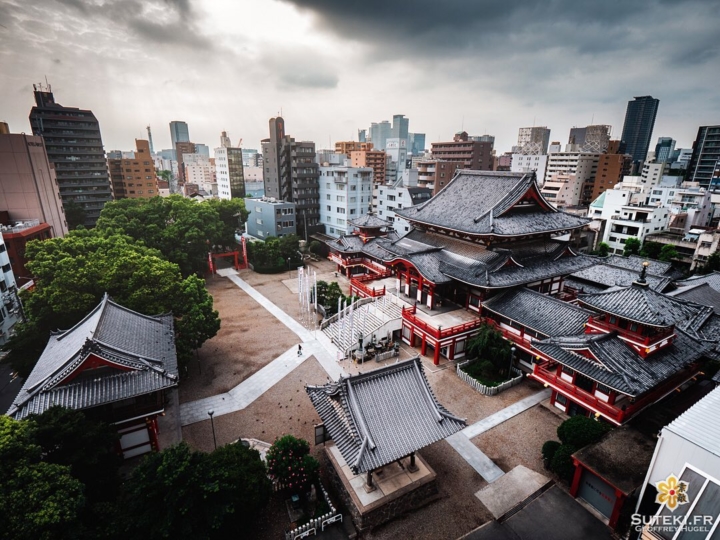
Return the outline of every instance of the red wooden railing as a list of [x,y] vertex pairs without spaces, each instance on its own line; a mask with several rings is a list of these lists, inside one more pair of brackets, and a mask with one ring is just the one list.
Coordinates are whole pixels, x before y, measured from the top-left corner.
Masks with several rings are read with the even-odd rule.
[[386,287],[384,286],[381,288],[370,287],[366,285],[357,278],[352,278],[350,282],[351,286],[351,294],[359,293],[358,296],[371,297],[380,297],[386,295]]
[[608,332],[615,331],[628,338],[647,347],[648,346],[659,342],[673,335],[674,331],[674,327],[669,327],[664,331],[657,332],[656,334],[650,336],[644,335],[639,332],[634,332],[626,328],[624,329],[611,324],[599,317],[589,317],[588,323],[604,330]]
[[447,328],[441,329],[432,326],[416,316],[417,306],[402,308],[402,319],[411,323],[417,328],[425,332],[438,340],[460,334],[479,327],[486,323],[486,319],[482,318]]

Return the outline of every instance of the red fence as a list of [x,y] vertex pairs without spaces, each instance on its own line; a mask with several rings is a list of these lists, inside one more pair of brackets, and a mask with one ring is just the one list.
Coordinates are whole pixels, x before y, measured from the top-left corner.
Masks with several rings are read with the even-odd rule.
[[402,318],[413,324],[414,326],[439,340],[457,335],[479,327],[486,323],[486,319],[482,318],[444,329],[437,328],[425,322],[416,315],[417,306],[402,308]]

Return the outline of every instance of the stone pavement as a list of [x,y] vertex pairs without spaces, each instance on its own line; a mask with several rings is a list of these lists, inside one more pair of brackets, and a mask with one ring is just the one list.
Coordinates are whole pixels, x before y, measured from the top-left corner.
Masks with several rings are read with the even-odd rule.
[[503,471],[474,444],[469,440],[536,405],[550,396],[550,389],[545,389],[521,400],[471,425],[445,439],[460,455],[473,468],[490,484],[505,474]]
[[293,346],[257,372],[226,393],[182,404],[180,408],[181,425],[185,426],[209,419],[208,411],[213,409],[215,417],[244,409],[277,383],[308,358],[314,357],[333,380],[337,380],[341,376],[346,375],[332,354],[326,350],[322,343],[314,338],[312,332],[306,329],[238,276],[234,269],[221,269],[218,274],[227,277],[297,335],[302,344],[302,356],[297,356],[297,347]]

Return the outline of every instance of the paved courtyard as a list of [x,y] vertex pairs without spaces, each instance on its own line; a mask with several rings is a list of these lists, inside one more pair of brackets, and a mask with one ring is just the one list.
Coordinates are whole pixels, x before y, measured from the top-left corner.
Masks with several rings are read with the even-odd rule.
[[[270,442],[287,432],[312,442],[314,438],[313,426],[320,421],[305,392],[305,384],[321,384],[344,373],[353,374],[374,369],[398,359],[356,365],[349,361],[338,362],[332,347],[307,316],[301,316],[298,306],[296,273],[270,276],[247,271],[229,271],[209,280],[208,285],[222,320],[222,332],[200,350],[202,373],[192,371],[181,392],[181,416],[184,438],[192,447],[207,451],[213,449],[213,430],[206,411],[211,408],[215,411],[214,426],[218,446],[244,436]],[[426,507],[365,534],[365,538],[457,538],[492,518],[490,513],[473,494],[520,463],[543,474],[540,447],[544,441],[555,436],[555,429],[562,419],[539,404],[549,396],[540,384],[527,381],[494,397],[483,396],[456,377],[453,362],[433,367],[431,357],[424,357],[423,363],[429,381],[439,400],[453,413],[467,419],[469,427],[449,438],[424,449],[421,453],[438,474],[441,498]],[[329,280],[334,279],[332,263],[316,262],[318,275]],[[416,355],[420,352],[403,345],[400,360]],[[259,537],[273,537],[275,528],[269,527]],[[347,291],[349,283],[340,275],[341,287]],[[312,452],[324,460],[321,446]],[[302,343],[302,356],[297,355],[297,343]],[[285,522],[286,515],[275,519]]]

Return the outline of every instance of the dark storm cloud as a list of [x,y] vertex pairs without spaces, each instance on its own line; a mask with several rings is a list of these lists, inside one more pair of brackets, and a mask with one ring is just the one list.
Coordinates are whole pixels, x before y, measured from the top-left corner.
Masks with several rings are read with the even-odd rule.
[[[720,2],[712,0],[678,0],[671,2],[652,0],[581,2],[574,0],[483,0],[478,1],[456,0],[418,0],[408,3],[379,0],[355,1],[319,0],[283,0],[314,14],[323,28],[338,35],[368,44],[379,54],[401,54],[405,57],[468,56],[480,54],[511,54],[522,51],[533,54],[560,49],[591,56],[606,53],[650,51],[654,46],[672,43],[676,50],[670,59],[678,63],[700,48],[704,59],[716,58],[719,53],[717,47],[706,47],[717,33],[717,26],[682,28],[683,17],[700,14],[707,20],[717,20],[720,10]],[[668,34],[658,30],[679,22],[676,34]]]

